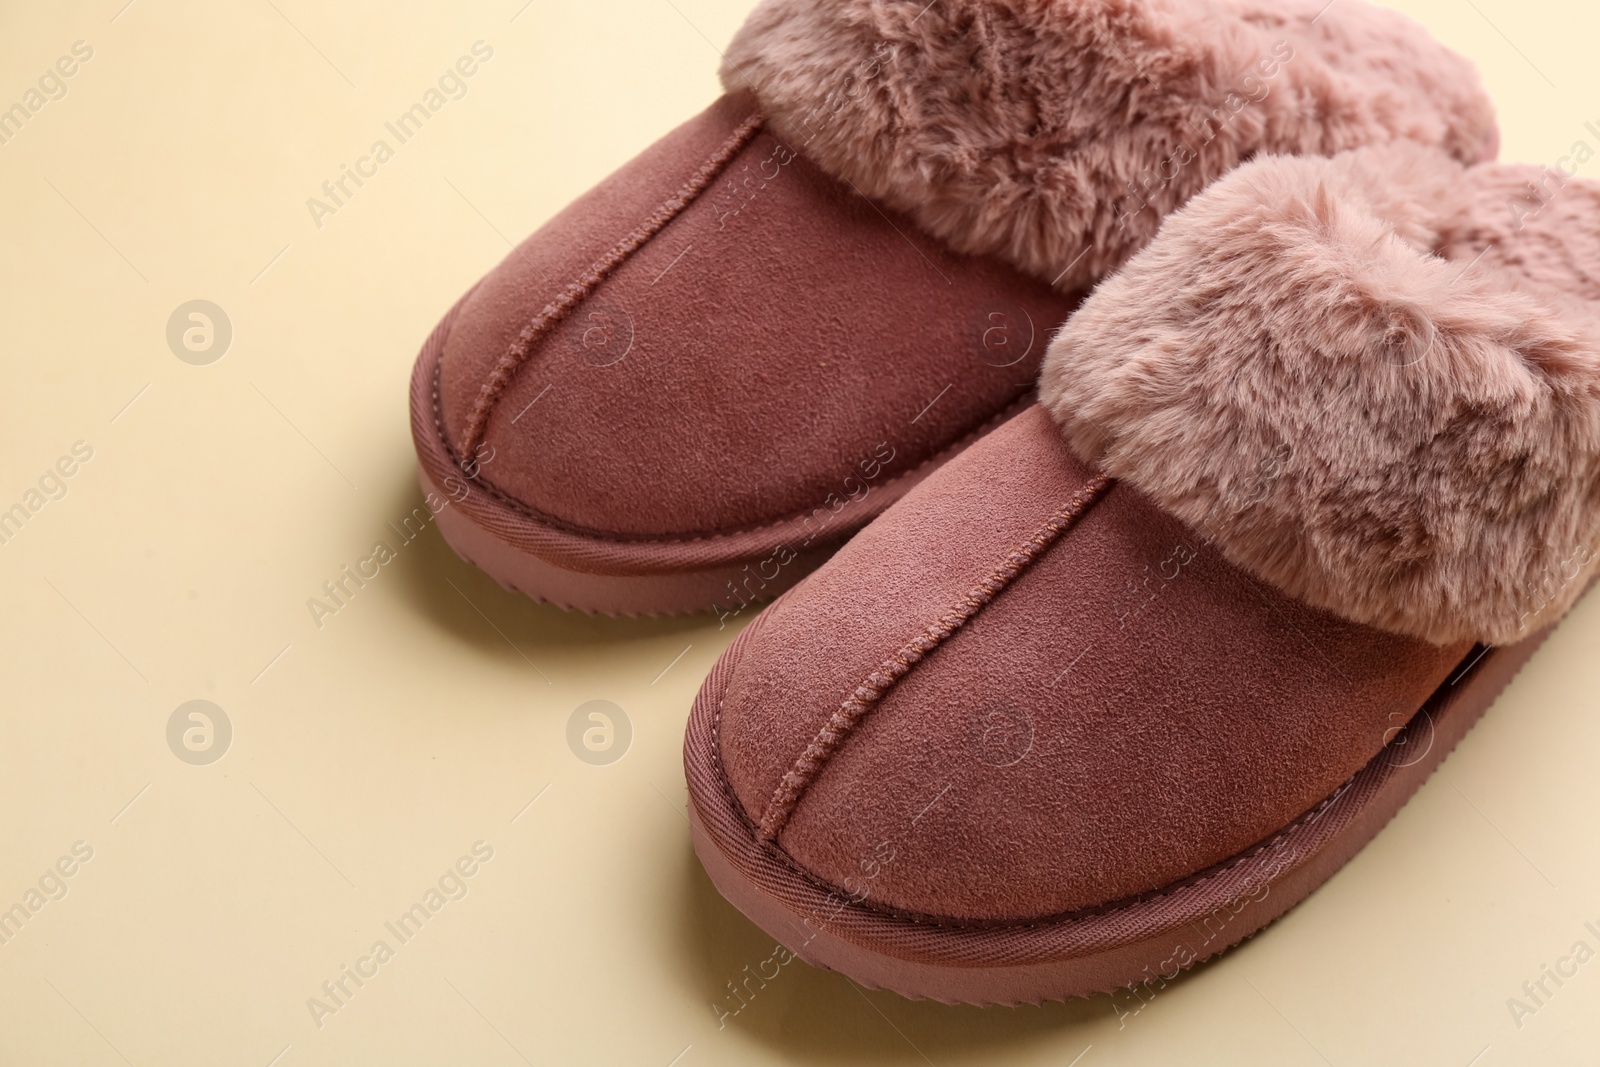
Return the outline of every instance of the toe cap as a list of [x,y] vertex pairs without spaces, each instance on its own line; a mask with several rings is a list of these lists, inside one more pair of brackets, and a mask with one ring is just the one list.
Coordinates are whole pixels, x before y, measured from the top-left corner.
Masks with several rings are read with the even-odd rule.
[[[1189,531],[1125,487],[1113,487],[964,625],[937,643],[858,721],[812,776],[776,840],[802,867],[835,886],[859,886],[864,858],[874,866],[869,893],[882,906],[959,921],[1022,920],[1066,913],[1153,890],[1240,853],[1312,808],[1375,754],[1467,652],[1381,633],[1312,609],[1236,571]],[[718,744],[730,786],[752,821],[760,823],[780,785],[844,701],[917,635],[1005,564],[1092,475],[1067,453],[1049,417],[1035,407],[1008,423],[930,478],[758,621],[727,689]]]
[[[957,256],[814,167],[764,129],[747,130],[753,103],[732,95],[674,132],[559,215],[505,259],[465,301],[444,345],[438,383],[442,432],[457,450],[472,444],[476,411],[488,455],[482,477],[556,524],[628,538],[682,537],[749,529],[861,497],[957,443],[1031,388],[1049,328],[1076,302],[990,259]],[[497,384],[497,369],[521,343],[515,371]],[[563,306],[555,321],[540,323],[552,303]]]

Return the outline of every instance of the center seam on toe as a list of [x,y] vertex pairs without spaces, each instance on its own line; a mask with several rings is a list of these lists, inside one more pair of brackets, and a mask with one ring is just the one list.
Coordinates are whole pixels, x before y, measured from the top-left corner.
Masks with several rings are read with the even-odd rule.
[[945,613],[878,667],[831,716],[781,780],[762,815],[759,826],[760,836],[771,841],[782,831],[802,796],[856,727],[909,671],[986,607],[1096,503],[1115,482],[1099,474],[1084,484],[1033,536],[1006,556],[1004,562]]
[[486,433],[489,416],[516,373],[527,359],[535,342],[564,319],[627,260],[688,207],[705,191],[761,130],[765,120],[759,111],[746,118],[725,141],[678,190],[661,203],[641,224],[613,246],[554,299],[519,334],[485,380],[465,426],[461,452],[472,455]]

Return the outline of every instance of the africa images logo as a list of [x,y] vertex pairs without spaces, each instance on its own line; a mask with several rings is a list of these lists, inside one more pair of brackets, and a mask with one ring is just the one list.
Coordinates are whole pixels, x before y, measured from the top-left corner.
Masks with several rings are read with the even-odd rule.
[[423,92],[420,99],[383,126],[395,143],[383,138],[374,141],[366,154],[357,158],[353,165],[341,163],[336,176],[323,182],[321,189],[322,197],[312,196],[305,202],[316,229],[323,229],[325,217],[335,215],[353,199],[356,193],[379,174],[379,168],[394,158],[398,149],[416,136],[431,117],[444,109],[448,103],[465,98],[469,89],[468,80],[478,73],[481,64],[489,62],[494,56],[493,47],[479,39],[470,46],[470,55],[462,55]]

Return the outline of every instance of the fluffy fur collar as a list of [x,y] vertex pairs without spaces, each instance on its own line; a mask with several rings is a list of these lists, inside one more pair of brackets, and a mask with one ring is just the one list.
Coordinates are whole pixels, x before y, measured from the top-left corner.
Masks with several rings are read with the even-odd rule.
[[1044,364],[1040,394],[1077,454],[1132,485],[1210,539],[1234,562],[1294,595],[1351,619],[1444,644],[1464,640],[1509,643],[1562,613],[1582,591],[1600,553],[1600,186],[1528,166],[1487,164],[1465,169],[1440,152],[1392,144],[1325,159],[1266,157],[1239,168],[1169,218],[1156,240],[1090,296],[1052,344]]
[[775,131],[820,165],[963,252],[994,254],[1066,291],[1085,287],[1115,268],[1154,235],[1163,217],[1235,165],[1260,153],[1321,154],[1404,138],[1440,147],[1463,163],[1493,157],[1498,141],[1490,104],[1473,67],[1403,15],[1358,0],[906,0],[763,0],[729,47],[721,74],[728,90],[753,89]]

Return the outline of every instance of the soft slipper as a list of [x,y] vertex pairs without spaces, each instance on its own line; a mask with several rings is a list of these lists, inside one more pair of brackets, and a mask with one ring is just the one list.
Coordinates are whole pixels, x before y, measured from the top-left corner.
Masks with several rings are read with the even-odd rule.
[[714,610],[727,619],[790,584],[944,460],[1027,402],[1045,347],[1044,326],[1062,320],[1084,290],[1148,240],[1164,215],[1239,162],[1260,153],[1322,154],[1401,138],[1439,147],[1464,163],[1494,156],[1497,141],[1491,109],[1472,67],[1402,16],[1358,0],[1273,2],[1226,0],[766,0],[731,44],[722,74],[728,94],[571,205],[516,249],[447,314],[416,361],[411,394],[412,428],[425,489],[445,503],[439,525],[453,547],[507,585],[562,605],[619,614]]
[[1089,298],[1051,344],[1041,376],[1041,400],[936,472],[754,621],[721,658],[695,704],[684,747],[696,850],[719,891],[799,957],[916,998],[1013,1005],[1135,986],[1125,1004],[1256,931],[1310,893],[1378,832],[1484,710],[1590,580],[1600,520],[1600,185],[1521,165],[1461,166],[1439,152],[1396,144],[1323,159],[1263,157],[1234,171],[1168,219],[1159,236]]

